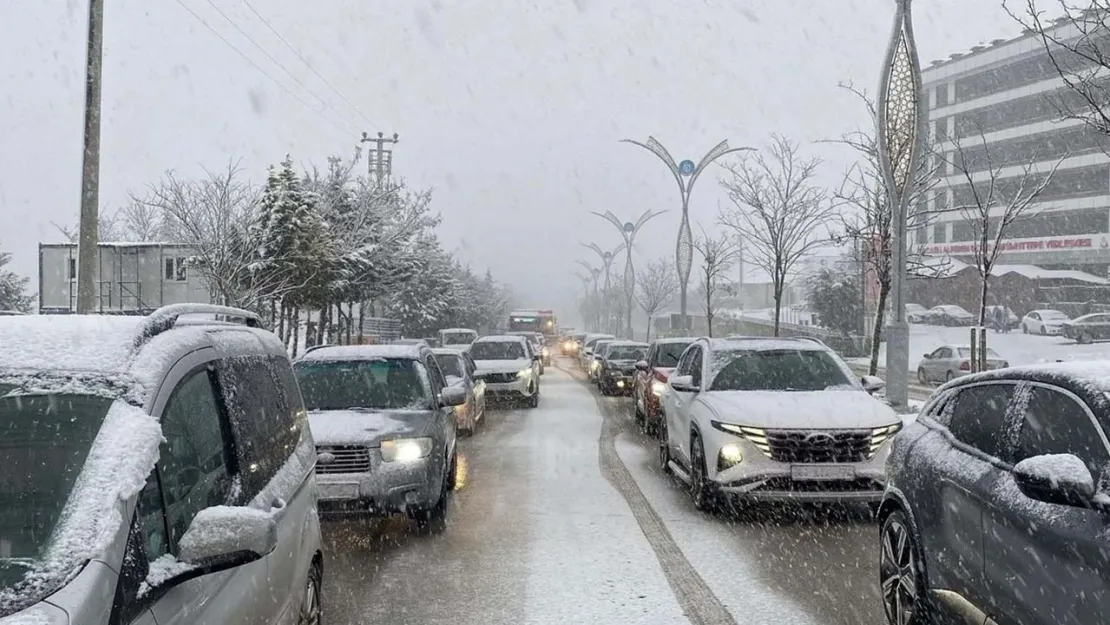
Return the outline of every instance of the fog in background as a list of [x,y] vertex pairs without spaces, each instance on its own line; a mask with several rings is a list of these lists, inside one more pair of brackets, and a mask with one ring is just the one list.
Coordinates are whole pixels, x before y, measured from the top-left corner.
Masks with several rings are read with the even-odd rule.
[[[696,159],[723,138],[733,145],[762,145],[771,131],[805,142],[831,138],[868,121],[858,100],[836,86],[850,81],[874,94],[894,7],[894,0],[714,0],[662,3],[645,0],[411,0],[401,1],[327,0],[316,4],[289,0],[254,0],[250,3],[373,123],[368,123],[291,52],[241,0],[111,0],[106,8],[101,202],[113,209],[169,168],[190,177],[238,158],[254,182],[265,182],[265,167],[291,154],[295,162],[323,164],[328,155],[350,156],[361,131],[399,133],[393,171],[414,187],[435,187],[434,206],[445,218],[440,237],[471,265],[513,286],[520,305],[552,307],[571,313],[579,283],[573,276],[575,259],[590,259],[580,241],[611,247],[621,240],[613,227],[588,212],[609,210],[629,219],[648,209],[671,211],[644,226],[635,249],[638,262],[672,254],[679,215],[676,185],[657,158],[618,139],[658,137],[676,157]],[[14,252],[13,269],[37,279],[36,243],[64,240],[52,223],[75,224],[80,186],[86,2],[7,1],[0,26],[3,98],[0,102],[0,206],[4,219],[0,248]],[[918,0],[914,16],[923,65],[991,38],[1013,36],[1018,30],[996,0]],[[691,220],[711,226],[724,199],[712,170],[695,187]],[[805,146],[827,159],[823,172],[826,183],[835,185],[852,155],[827,145]],[[313,109],[306,108],[251,65],[182,7],[183,3]],[[302,88],[224,19],[216,5],[309,89]]]

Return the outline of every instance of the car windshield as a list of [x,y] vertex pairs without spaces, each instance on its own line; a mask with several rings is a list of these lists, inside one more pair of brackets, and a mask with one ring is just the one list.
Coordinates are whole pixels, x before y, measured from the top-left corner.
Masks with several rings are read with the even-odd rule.
[[443,345],[468,345],[476,339],[476,333],[470,332],[450,332],[442,334],[443,338],[442,341]]
[[818,350],[777,349],[773,350],[739,350],[714,355],[714,359],[727,361],[712,380],[709,390],[714,391],[818,391],[836,387],[855,387],[853,382],[834,358],[826,352]]
[[520,341],[482,341],[472,344],[469,350],[471,357],[475,360],[516,360],[526,358],[524,347]]
[[653,366],[668,368],[673,368],[677,366],[678,361],[682,354],[689,345],[688,341],[678,343],[662,343],[658,345],[655,353]]
[[[0,478],[0,596],[15,594],[28,603],[36,602],[48,591],[54,590],[31,577],[42,564],[79,475],[113,400],[104,397],[74,394],[7,395],[0,398],[0,464],[4,468]],[[5,616],[10,606],[0,604],[0,616]],[[0,393],[9,393],[12,388],[0,385]]]
[[610,360],[631,360],[638,361],[645,357],[647,348],[634,346],[616,346],[611,348],[606,357]]
[[441,370],[444,376],[453,376],[461,378],[464,377],[461,360],[459,356],[452,354],[435,354],[435,359]]
[[302,361],[294,367],[306,409],[315,411],[358,409],[391,410],[427,408],[431,402],[423,366],[418,361],[402,358],[381,358],[370,360],[344,361]]

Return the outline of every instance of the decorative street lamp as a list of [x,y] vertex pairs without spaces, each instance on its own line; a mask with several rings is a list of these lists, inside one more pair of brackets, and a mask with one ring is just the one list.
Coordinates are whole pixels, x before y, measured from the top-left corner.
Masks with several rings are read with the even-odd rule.
[[588,327],[592,324],[594,332],[600,329],[599,321],[596,317],[598,316],[600,302],[598,292],[598,281],[601,274],[601,269],[597,268],[582,260],[575,261],[588,272],[589,278],[592,282],[592,288],[594,300],[594,306],[595,310],[592,311],[595,317],[595,320],[585,320]]
[[594,251],[601,258],[605,278],[604,295],[601,306],[606,324],[612,324],[612,320],[609,309],[609,295],[611,288],[611,265],[617,254],[625,249],[625,244],[622,243],[610,251],[606,251],[593,243],[581,245]]
[[592,213],[607,220],[619,229],[624,241],[626,256],[626,262],[624,270],[624,287],[626,299],[626,325],[629,335],[629,339],[635,339],[632,327],[632,304],[634,292],[634,284],[635,276],[632,258],[633,243],[635,235],[644,224],[652,218],[662,214],[667,211],[655,211],[647,210],[634,222],[621,222],[610,210],[604,213],[594,212]]
[[690,324],[687,315],[687,286],[692,265],[693,243],[688,214],[689,200],[693,185],[707,166],[715,160],[727,154],[743,151],[754,151],[751,147],[729,148],[727,140],[723,141],[712,149],[696,164],[689,159],[677,164],[666,148],[653,137],[649,137],[645,143],[627,139],[621,141],[636,145],[650,152],[660,158],[672,173],[679,187],[682,206],[682,212],[676,244],[676,267],[679,279],[680,295],[680,310],[684,329],[688,329]]
[[922,140],[925,135],[926,112],[920,64],[913,33],[911,14],[911,0],[895,0],[896,12],[880,78],[877,108],[877,148],[892,215],[892,315],[886,330],[887,350],[886,354],[887,398],[894,407],[905,407],[908,399],[909,334],[905,316],[905,301],[907,262],[906,246],[908,202],[914,191],[920,161]]

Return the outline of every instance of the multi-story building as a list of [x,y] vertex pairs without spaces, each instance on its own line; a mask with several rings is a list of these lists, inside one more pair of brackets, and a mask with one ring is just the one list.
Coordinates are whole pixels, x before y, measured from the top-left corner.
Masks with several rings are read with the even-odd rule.
[[[99,312],[117,314],[147,314],[164,305],[191,302],[211,302],[210,290],[200,274],[188,267],[187,260],[193,253],[188,246],[154,243],[101,243],[99,247]],[[76,311],[77,277],[77,244],[39,244],[39,312],[45,314],[68,314]]]
[[[1082,110],[1083,101],[1067,88],[1038,36],[1029,30],[1014,39],[998,40],[934,63],[923,71],[923,83],[928,99],[928,128],[934,147],[945,156],[932,155],[931,167],[937,167],[941,181],[928,192],[923,204],[931,218],[925,223],[912,226],[910,243],[926,254],[973,261],[971,243],[978,228],[959,207],[970,205],[971,186],[953,163],[965,162],[976,184],[983,184],[996,169],[1003,185],[1017,183],[1032,163],[1034,175],[1043,175],[1060,161],[1056,174],[1023,219],[1009,226],[999,263],[1033,265],[1049,269],[1073,269],[1106,276],[1110,267],[1110,158],[1107,154],[1110,138],[1085,127],[1080,120],[1064,119],[1061,110]],[[1079,37],[1068,21],[1057,21],[1054,36],[1065,42]]]

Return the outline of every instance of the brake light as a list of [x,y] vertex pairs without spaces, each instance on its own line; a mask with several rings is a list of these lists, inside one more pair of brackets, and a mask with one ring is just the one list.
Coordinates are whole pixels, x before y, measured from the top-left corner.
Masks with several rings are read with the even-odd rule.
[[970,371],[970,365],[969,361],[965,360],[960,363],[959,368],[962,371]]
[[668,376],[664,373],[657,369],[653,369],[653,378],[661,382],[667,382]]

